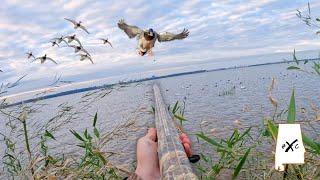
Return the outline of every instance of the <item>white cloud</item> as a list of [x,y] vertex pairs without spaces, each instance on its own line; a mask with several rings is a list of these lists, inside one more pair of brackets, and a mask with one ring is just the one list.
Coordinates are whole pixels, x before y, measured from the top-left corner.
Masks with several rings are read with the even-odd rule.
[[76,9],[80,7],[87,2],[84,0],[70,0],[69,2],[65,3],[62,7],[67,10],[72,10]]
[[[158,1],[139,0],[133,1],[92,1],[78,0],[69,1],[63,0],[51,1],[35,0],[37,1],[7,0],[1,3],[0,11],[0,68],[6,72],[0,74],[0,79],[5,82],[23,74],[29,74],[28,79],[36,79],[40,77],[54,77],[57,73],[66,76],[85,76],[89,73],[91,78],[102,75],[108,76],[118,72],[126,73],[131,71],[165,66],[170,67],[178,64],[220,58],[235,56],[240,56],[271,53],[276,52],[290,51],[294,48],[301,50],[313,49],[319,47],[318,40],[312,30],[308,29],[295,15],[295,9],[300,8],[306,8],[306,2],[265,0],[231,1],[217,1],[213,2],[209,0],[171,1],[172,0]],[[157,61],[156,65],[148,58],[137,56],[135,48],[137,43],[135,39],[130,39],[118,28],[116,24],[123,17],[128,23],[136,25],[144,29],[151,27],[160,32],[168,31],[173,32],[179,32],[184,28],[189,28],[190,35],[186,40],[164,43],[157,43],[154,51]],[[78,58],[69,47],[55,48],[50,45],[49,40],[54,37],[75,33],[81,40],[85,48],[91,53],[95,64],[91,65],[89,61],[80,62]],[[46,54],[58,61],[60,65],[34,63],[30,64],[24,53],[30,49],[38,56]],[[81,20],[91,33],[88,35],[80,30],[74,30],[72,24],[64,20],[65,17]],[[101,45],[98,38],[107,37],[113,43],[114,48]],[[320,3],[316,1],[311,1],[312,14],[317,15]]]

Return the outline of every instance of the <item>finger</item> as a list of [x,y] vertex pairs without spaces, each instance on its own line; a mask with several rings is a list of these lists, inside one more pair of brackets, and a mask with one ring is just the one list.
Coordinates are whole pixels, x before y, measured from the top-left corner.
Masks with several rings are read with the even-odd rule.
[[183,132],[180,136],[180,139],[182,143],[188,143],[191,147],[191,142],[188,136],[184,133]]
[[184,148],[186,153],[188,157],[191,157],[192,155],[192,151],[190,146],[191,145],[187,143],[183,143]]
[[185,133],[183,133],[179,136],[181,141],[185,138],[189,138],[188,137]]
[[191,142],[189,138],[187,137],[185,138],[183,138],[182,141],[183,145],[185,143],[188,143],[191,147]]
[[149,138],[151,140],[156,142],[157,138],[157,133],[156,128],[150,128],[149,127],[148,132],[145,137]]

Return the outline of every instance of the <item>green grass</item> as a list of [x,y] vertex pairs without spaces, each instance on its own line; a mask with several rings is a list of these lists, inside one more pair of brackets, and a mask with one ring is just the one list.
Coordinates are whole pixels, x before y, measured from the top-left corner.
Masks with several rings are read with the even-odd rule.
[[[2,158],[6,175],[6,177],[14,179],[21,177],[26,177],[36,179],[43,179],[51,177],[78,179],[122,179],[117,173],[119,169],[111,164],[108,159],[112,154],[106,152],[101,149],[100,142],[105,140],[101,136],[99,129],[97,126],[98,114],[95,114],[90,132],[87,128],[82,132],[78,132],[74,130],[70,129],[70,135],[75,137],[73,138],[79,142],[76,146],[81,148],[79,158],[69,158],[64,156],[64,154],[51,154],[51,149],[49,141],[57,141],[53,133],[46,129],[45,129],[40,137],[39,143],[30,143],[30,138],[28,132],[28,127],[26,121],[28,121],[27,114],[27,110],[25,108],[17,119],[21,122],[25,146],[25,151],[21,151],[26,155],[27,159],[24,159],[24,154],[18,153],[16,143],[11,140],[10,137],[3,135],[6,147],[4,156]],[[31,146],[35,144],[39,144],[39,149]]]

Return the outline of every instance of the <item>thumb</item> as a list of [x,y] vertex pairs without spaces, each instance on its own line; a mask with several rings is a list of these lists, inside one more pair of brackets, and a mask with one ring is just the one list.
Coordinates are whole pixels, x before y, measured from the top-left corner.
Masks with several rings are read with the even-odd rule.
[[157,141],[157,132],[156,128],[149,128],[147,134],[146,133],[145,137],[155,142]]

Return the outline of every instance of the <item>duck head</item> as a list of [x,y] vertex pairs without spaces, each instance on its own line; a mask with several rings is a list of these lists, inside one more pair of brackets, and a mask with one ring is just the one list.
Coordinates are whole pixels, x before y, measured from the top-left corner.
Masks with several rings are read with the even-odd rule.
[[151,27],[150,29],[144,32],[144,36],[146,40],[152,40],[154,38],[155,34],[155,33]]
[[152,28],[151,27],[148,31],[148,35],[153,37],[154,36],[154,32]]

